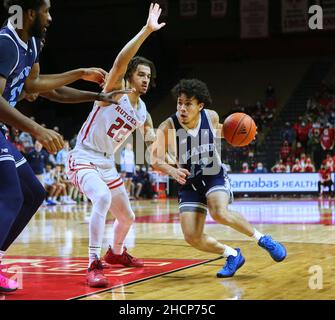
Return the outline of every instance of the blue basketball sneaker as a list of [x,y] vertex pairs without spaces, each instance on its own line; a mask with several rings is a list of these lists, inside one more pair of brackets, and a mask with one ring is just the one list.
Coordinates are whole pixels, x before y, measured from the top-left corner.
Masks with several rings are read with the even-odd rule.
[[245,262],[245,258],[243,257],[239,248],[234,249],[238,252],[237,256],[235,257],[232,255],[228,256],[225,264],[223,268],[217,273],[217,277],[222,278],[232,277],[239,268],[242,267]]
[[259,239],[258,244],[261,247],[268,251],[271,257],[277,262],[279,262],[285,259],[286,255],[286,250],[284,246],[280,243],[276,241],[273,240],[270,235],[264,235]]

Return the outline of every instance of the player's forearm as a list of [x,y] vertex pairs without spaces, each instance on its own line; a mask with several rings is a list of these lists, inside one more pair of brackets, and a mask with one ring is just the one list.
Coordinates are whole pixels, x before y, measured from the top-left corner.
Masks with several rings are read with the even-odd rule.
[[42,93],[54,90],[62,87],[72,83],[78,80],[82,79],[85,74],[85,69],[78,69],[70,71],[61,74],[45,75],[40,75],[35,79],[30,79],[26,81],[25,85],[25,89],[28,93],[32,93],[37,92]]
[[118,78],[119,77],[124,75],[127,69],[127,67],[130,61],[135,55],[143,43],[152,32],[147,27],[143,27],[139,33],[131,40],[125,45],[118,55],[109,74],[105,90],[108,91],[113,89],[115,83]]
[[1,121],[22,131],[24,131],[30,133],[34,135],[39,132],[41,126],[27,117],[25,116],[17,110],[11,107],[8,103],[4,98],[0,96],[0,121]]
[[88,91],[84,91],[64,86],[63,87],[47,92],[41,94],[43,97],[51,101],[62,103],[74,103],[72,104],[78,103],[91,102],[99,99],[99,93],[90,92]]

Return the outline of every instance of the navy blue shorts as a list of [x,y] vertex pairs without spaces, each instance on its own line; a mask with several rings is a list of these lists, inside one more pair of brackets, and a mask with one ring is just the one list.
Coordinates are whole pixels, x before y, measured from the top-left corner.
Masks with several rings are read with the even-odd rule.
[[125,178],[130,179],[132,179],[134,175],[132,172],[126,172]]
[[26,163],[26,159],[24,157],[15,147],[11,142],[7,140],[1,131],[0,132],[0,162],[3,161],[11,161],[15,162],[16,168],[17,168],[25,163]]
[[229,197],[229,203],[232,203],[233,199],[233,194],[228,176],[222,169],[219,174],[210,176],[203,176],[199,178],[193,183],[185,185],[180,187],[178,194],[179,202],[179,213],[188,212],[196,212],[207,213],[207,199],[208,195],[214,192],[219,191],[223,191],[227,193]]

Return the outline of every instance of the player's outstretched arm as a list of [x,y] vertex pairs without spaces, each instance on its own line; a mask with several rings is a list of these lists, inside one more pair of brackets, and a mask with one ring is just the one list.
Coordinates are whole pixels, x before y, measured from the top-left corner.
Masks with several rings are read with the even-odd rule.
[[[167,157],[166,155],[170,153],[169,150],[170,149],[169,144],[172,139],[169,133],[173,130],[171,126],[168,121],[164,121],[159,127],[156,134],[156,139],[152,146],[152,150],[151,163],[154,169],[162,172],[173,177],[176,181],[182,185],[186,183],[186,179],[190,174],[188,170],[180,167],[176,168],[171,165],[167,163]],[[177,165],[179,164],[175,161]]]
[[158,4],[151,4],[149,10],[148,18],[146,24],[134,38],[128,42],[120,52],[117,57],[109,74],[107,80],[104,90],[104,92],[109,92],[114,89],[118,89],[122,88],[122,81],[127,69],[127,67],[130,61],[135,55],[143,43],[151,33],[159,30],[166,25],[163,23],[159,23],[158,20],[162,11]]
[[101,101],[106,102],[110,104],[117,104],[117,100],[116,97],[121,94],[129,94],[135,91],[132,89],[120,90],[116,90],[109,93],[100,92],[100,93],[86,91],[80,90],[73,88],[64,86],[64,87],[40,94],[43,97],[51,101],[61,103],[72,104],[88,102],[97,101]]
[[82,68],[62,73],[61,74],[43,75],[40,74],[40,68],[39,63],[35,63],[28,77],[25,82],[25,89],[27,93],[34,93],[38,92],[41,93],[51,91],[67,85],[72,83],[80,79],[97,83],[102,86],[104,85],[107,74],[107,72],[102,69],[98,68]]
[[51,130],[45,128],[28,118],[14,108],[12,108],[4,98],[0,94],[0,121],[4,122],[4,123],[14,127],[23,131],[31,133],[36,139],[42,143],[49,153],[54,153],[62,149],[64,145],[64,142],[61,136],[57,133]]

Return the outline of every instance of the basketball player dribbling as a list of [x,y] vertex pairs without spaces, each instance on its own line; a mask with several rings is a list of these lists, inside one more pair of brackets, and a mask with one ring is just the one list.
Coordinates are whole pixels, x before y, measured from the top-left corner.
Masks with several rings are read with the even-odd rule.
[[109,264],[121,264],[128,267],[143,267],[143,261],[131,256],[123,245],[126,236],[135,218],[134,214],[131,208],[129,199],[121,178],[115,168],[114,155],[123,142],[136,128],[140,128],[146,140],[153,140],[153,127],[151,118],[146,109],[145,103],[139,97],[145,94],[155,78],[155,69],[153,63],[142,57],[134,57],[141,45],[151,33],[162,28],[166,23],[157,23],[161,13],[159,4],[151,4],[146,25],[140,31],[121,51],[118,55],[109,74],[104,90],[105,93],[120,89],[126,86],[134,90],[130,93],[117,97],[118,105],[112,104],[96,103],[91,113],[79,133],[76,146],[69,154],[67,172],[70,179],[92,202],[92,211],[89,226],[89,263],[86,278],[87,284],[92,287],[103,287],[108,285],[108,280],[103,271],[103,266],[100,257],[105,225],[106,216],[109,209],[116,219],[114,226],[114,241],[104,256],[104,261]]
[[[206,84],[196,79],[182,80],[171,90],[177,101],[177,112],[161,124],[156,134],[157,138],[153,146],[153,167],[171,176],[180,184],[179,191],[179,208],[181,225],[185,240],[196,249],[207,252],[214,253],[227,257],[225,265],[217,274],[218,277],[232,277],[239,268],[244,264],[245,260],[239,248],[234,249],[219,242],[214,238],[208,235],[204,231],[207,211],[217,223],[226,225],[256,240],[259,246],[267,250],[273,259],[278,262],[284,260],[286,256],[286,250],[283,245],[275,241],[268,235],[263,235],[250,224],[240,213],[230,210],[228,206],[232,201],[233,196],[225,167],[221,160],[215,144],[215,137],[222,137],[222,126],[219,122],[219,116],[215,111],[207,109],[211,104],[211,98]],[[177,168],[166,162],[166,154],[177,163]]]

